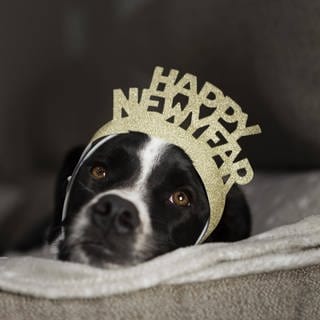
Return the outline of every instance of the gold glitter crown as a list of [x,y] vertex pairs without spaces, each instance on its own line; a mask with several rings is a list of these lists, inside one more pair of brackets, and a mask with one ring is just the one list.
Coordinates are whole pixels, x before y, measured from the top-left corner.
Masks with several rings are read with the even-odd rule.
[[201,178],[207,193],[210,209],[210,216],[204,230],[199,238],[198,243],[203,241],[210,235],[217,225],[223,213],[227,193],[233,184],[247,184],[253,177],[253,171],[247,159],[238,159],[241,148],[238,141],[241,137],[261,133],[259,125],[247,126],[247,114],[229,97],[223,95],[222,91],[207,81],[202,88],[198,88],[197,79],[194,75],[188,74],[178,77],[180,73],[172,68],[166,76],[162,67],[155,67],[150,87],[140,91],[136,88],[130,88],[127,96],[121,89],[114,90],[113,120],[104,125],[93,137],[92,142],[100,138],[110,134],[134,131],[142,132],[165,140],[180,147],[188,154]]

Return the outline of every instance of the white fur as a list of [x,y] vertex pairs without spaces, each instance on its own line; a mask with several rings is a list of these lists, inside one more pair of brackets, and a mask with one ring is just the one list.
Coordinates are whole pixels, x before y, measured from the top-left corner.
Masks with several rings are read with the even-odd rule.
[[151,215],[145,205],[143,198],[147,189],[147,181],[151,174],[153,169],[159,164],[161,157],[165,150],[168,145],[165,141],[157,138],[151,137],[149,141],[140,152],[139,155],[141,166],[141,171],[140,176],[130,192],[137,197],[135,204],[143,205],[146,209],[142,211],[138,209],[142,226],[142,232],[138,233],[136,241],[134,245],[136,251],[139,252],[143,251],[147,244],[148,239],[152,232],[151,219],[150,220]]
[[154,167],[159,163],[161,156],[164,152],[168,144],[162,140],[157,138],[151,137],[150,139],[139,152],[139,157],[141,168],[141,172],[136,182],[131,188],[114,189],[101,194],[94,198],[92,204],[98,201],[103,196],[111,194],[117,195],[132,202],[136,206],[139,213],[139,218],[141,222],[141,225],[137,233],[136,241],[134,247],[137,252],[141,252],[145,247],[149,237],[152,233],[152,228],[151,224],[150,213],[145,203],[144,197],[147,189],[147,181],[151,174]]
[[164,141],[158,138],[151,137],[150,140],[139,153],[139,155],[141,166],[141,173],[139,178],[134,187],[137,191],[144,192],[146,187],[146,183],[153,169],[160,161],[160,159],[165,150],[168,144]]
[[[139,217],[141,224],[136,233],[137,237],[134,245],[134,249],[136,253],[142,252],[148,245],[148,240],[152,232],[150,213],[144,199],[147,188],[147,182],[154,168],[160,161],[160,159],[164,152],[168,144],[161,139],[150,137],[150,140],[139,150],[138,154],[140,162],[141,170],[140,174],[133,186],[129,188],[114,189],[103,193],[101,193],[94,198],[85,206],[82,209],[79,213],[77,218],[73,226],[70,238],[70,242],[81,239],[83,232],[89,223],[87,208],[93,205],[99,201],[99,199],[107,195],[113,194],[123,198],[133,203],[136,207],[139,213]],[[76,259],[83,259],[82,262],[87,263],[88,258],[80,248],[74,253]]]

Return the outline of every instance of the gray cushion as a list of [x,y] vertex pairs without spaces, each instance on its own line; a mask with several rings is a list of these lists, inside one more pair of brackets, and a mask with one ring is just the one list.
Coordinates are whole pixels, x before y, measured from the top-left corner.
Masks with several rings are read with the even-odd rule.
[[91,319],[149,319],[221,319],[277,319],[288,320],[295,319],[318,320],[320,312],[319,296],[320,292],[320,266],[312,266],[294,270],[265,273],[201,283],[177,285],[166,285],[143,290],[138,293],[128,293],[109,297],[92,299],[52,300],[19,295],[0,291],[0,318],[8,320],[39,320],[44,319],[57,320],[66,319],[70,320]]

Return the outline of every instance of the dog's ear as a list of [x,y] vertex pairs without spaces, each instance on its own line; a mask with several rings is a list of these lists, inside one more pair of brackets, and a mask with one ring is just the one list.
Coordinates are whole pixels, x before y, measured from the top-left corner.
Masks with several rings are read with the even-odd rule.
[[72,175],[73,171],[79,160],[86,146],[81,145],[74,148],[69,151],[65,157],[56,179],[54,201],[54,210],[53,221],[48,233],[48,242],[50,243],[54,241],[61,231],[62,213],[65,196],[68,182],[68,178]]
[[226,201],[225,208],[221,219],[217,227],[206,241],[207,242],[230,242],[242,240],[249,237],[251,232],[251,216],[249,207],[247,201],[243,192],[237,185],[234,185],[229,192],[227,196]]

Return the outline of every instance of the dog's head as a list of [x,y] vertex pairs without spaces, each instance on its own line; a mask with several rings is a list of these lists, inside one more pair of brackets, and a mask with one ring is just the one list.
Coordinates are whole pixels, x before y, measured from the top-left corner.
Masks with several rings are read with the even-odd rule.
[[[59,245],[59,259],[74,261],[102,267],[109,267],[113,265],[129,265],[141,262],[177,248],[194,244],[197,240],[203,229],[209,216],[209,206],[205,190],[200,177],[194,168],[190,159],[183,150],[176,146],[142,133],[131,132],[131,133],[112,136],[95,151],[82,165],[75,179],[71,190],[66,218],[64,222],[62,238]],[[70,172],[64,171],[62,175],[63,180]],[[60,193],[60,211],[62,197]]]

